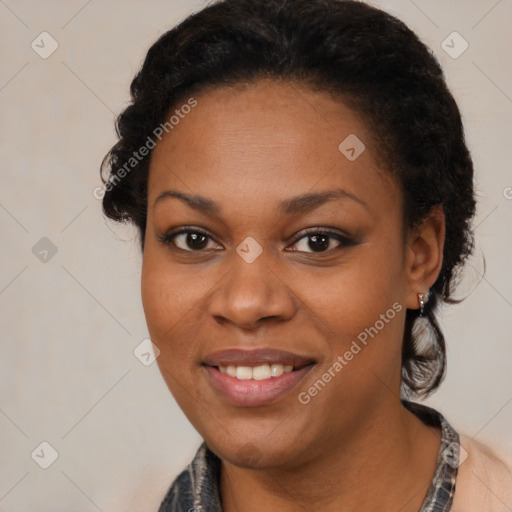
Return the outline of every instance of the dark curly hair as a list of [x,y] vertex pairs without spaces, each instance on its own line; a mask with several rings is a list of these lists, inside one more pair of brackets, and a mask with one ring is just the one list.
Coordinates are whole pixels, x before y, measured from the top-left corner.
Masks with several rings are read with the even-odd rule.
[[[460,112],[446,84],[439,64],[430,51],[404,23],[382,11],[355,0],[220,0],[192,15],[164,35],[150,48],[142,67],[131,84],[132,103],[118,116],[116,127],[119,140],[105,157],[102,164],[104,213],[111,219],[133,222],[139,229],[143,251],[147,209],[147,183],[151,154],[132,162],[134,151],[148,145],[156,127],[163,126],[173,109],[193,94],[211,88],[266,78],[292,81],[335,95],[345,104],[356,110],[370,129],[383,155],[386,168],[401,186],[404,208],[404,228],[411,229],[419,225],[436,206],[442,206],[445,215],[446,235],[441,273],[431,290],[423,319],[417,310],[407,310],[402,353],[402,396],[424,396],[435,390],[444,377],[446,364],[445,341],[434,314],[440,302],[455,302],[451,296],[463,263],[474,247],[471,222],[475,212],[472,159],[466,146]],[[426,338],[430,340],[428,351],[419,348]],[[129,161],[134,163],[133,170],[125,165]]]

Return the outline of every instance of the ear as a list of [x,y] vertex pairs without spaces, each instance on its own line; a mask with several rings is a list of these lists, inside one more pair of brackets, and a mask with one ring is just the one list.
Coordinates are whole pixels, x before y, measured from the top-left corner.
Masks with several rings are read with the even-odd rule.
[[442,267],[445,236],[445,219],[444,212],[441,206],[434,206],[421,224],[407,235],[406,256],[406,269],[408,286],[406,304],[407,309],[419,309],[418,293],[427,293],[436,280]]

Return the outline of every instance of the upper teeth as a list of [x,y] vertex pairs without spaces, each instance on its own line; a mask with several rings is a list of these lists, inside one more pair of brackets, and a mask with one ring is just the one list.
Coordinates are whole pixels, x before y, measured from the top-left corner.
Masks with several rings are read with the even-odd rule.
[[279,377],[284,373],[288,373],[293,370],[293,366],[291,365],[272,364],[272,365],[266,364],[254,367],[242,366],[219,366],[220,372],[227,374],[232,377],[235,377],[241,380],[247,380],[251,379],[258,380],[262,380],[274,377]]

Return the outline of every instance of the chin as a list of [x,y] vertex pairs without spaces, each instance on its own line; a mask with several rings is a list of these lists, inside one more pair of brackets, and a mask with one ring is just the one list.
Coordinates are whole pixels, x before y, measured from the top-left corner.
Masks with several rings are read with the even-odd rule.
[[[237,440],[229,438],[220,442],[210,441],[206,440],[207,445],[220,459],[228,463],[241,468],[260,470],[267,470],[281,468],[284,466],[299,464],[300,455],[297,450],[297,444],[288,442],[280,441],[269,442],[269,439],[265,435],[258,439],[254,439],[250,441],[245,438]],[[304,448],[303,443],[300,448]]]

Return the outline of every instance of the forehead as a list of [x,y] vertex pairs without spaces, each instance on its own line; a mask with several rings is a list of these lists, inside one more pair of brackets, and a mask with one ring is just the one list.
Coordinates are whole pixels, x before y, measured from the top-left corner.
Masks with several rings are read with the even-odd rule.
[[[149,195],[150,203],[166,187],[217,198],[221,201],[249,200],[249,195],[257,198],[261,205],[289,196],[303,194],[311,190],[342,187],[353,193],[367,197],[392,195],[388,206],[396,202],[397,188],[387,172],[378,164],[379,156],[371,134],[358,114],[326,93],[314,91],[296,83],[262,80],[255,83],[213,89],[194,96],[197,105],[166,133],[153,152],[150,170]],[[179,103],[172,110],[180,109]]]

